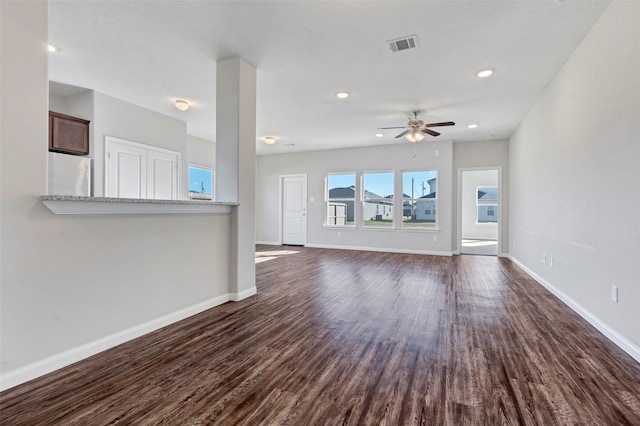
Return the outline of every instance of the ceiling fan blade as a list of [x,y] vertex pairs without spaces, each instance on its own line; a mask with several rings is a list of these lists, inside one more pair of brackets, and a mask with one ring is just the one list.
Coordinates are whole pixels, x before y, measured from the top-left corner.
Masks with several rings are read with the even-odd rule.
[[384,129],[402,129],[407,127],[405,126],[401,126],[399,127],[389,127],[377,128],[381,130]]
[[424,127],[432,127],[447,126],[451,126],[456,124],[453,122],[441,122],[439,123],[430,123],[425,125]]
[[405,135],[411,131],[409,130],[405,130],[405,131],[396,136],[395,137],[395,138],[399,138],[404,136]]
[[438,136],[441,134],[435,131],[425,128],[421,130],[424,133],[430,134],[430,135],[434,136]]

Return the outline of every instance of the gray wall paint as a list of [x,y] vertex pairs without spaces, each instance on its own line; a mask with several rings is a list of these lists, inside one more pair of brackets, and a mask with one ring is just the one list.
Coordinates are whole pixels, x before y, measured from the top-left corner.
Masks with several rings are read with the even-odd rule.
[[198,166],[202,166],[215,169],[216,147],[215,142],[189,135],[187,135],[186,140],[187,145],[186,149],[187,157],[187,164],[192,164]]
[[[640,145],[638,138],[640,131],[640,2],[613,2],[608,8],[547,89],[510,140],[510,235],[512,256],[609,327],[640,348],[640,282],[637,263],[640,258]],[[610,298],[611,284],[619,285],[619,304],[612,303]],[[541,252],[553,258],[553,266],[541,263]]]
[[[265,242],[279,242],[279,176],[290,174],[307,174],[308,194],[308,245],[370,248],[368,249],[451,253],[452,203],[452,141],[430,141],[416,144],[404,143],[384,146],[262,156],[258,157],[257,228],[257,240]],[[328,228],[324,226],[325,214],[324,192],[325,188],[325,177],[328,172],[342,172],[385,171],[394,170],[397,174],[404,170],[438,170],[438,200],[439,232],[397,231],[364,229]],[[432,241],[435,235],[439,241]]]
[[[48,38],[46,1],[3,2],[1,6],[1,101],[0,238],[0,365],[2,374],[197,304],[228,292],[230,215],[84,216],[55,216],[38,199],[46,190],[48,84],[46,43]],[[160,141],[153,119],[129,125],[135,133],[113,135],[147,142]],[[98,106],[119,108],[120,104],[107,99]],[[127,107],[120,113],[126,115],[135,109]]]
[[104,165],[105,137],[109,136],[179,152],[181,156],[181,170],[179,186],[179,198],[188,199],[188,192],[186,183],[188,174],[186,144],[186,122],[154,112],[142,107],[128,103],[104,94],[94,91],[94,109],[92,127],[93,132],[91,149],[94,160],[94,196],[104,196],[104,186],[105,170]]

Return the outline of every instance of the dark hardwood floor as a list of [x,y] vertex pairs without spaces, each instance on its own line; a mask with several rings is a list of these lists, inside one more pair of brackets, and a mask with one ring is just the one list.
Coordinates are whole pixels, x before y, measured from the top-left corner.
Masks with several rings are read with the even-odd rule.
[[443,257],[286,247],[258,246],[257,282],[259,294],[241,302],[222,305],[58,371],[0,394],[1,425],[74,425],[137,424],[202,425],[206,424],[377,425],[575,425],[640,425],[640,365],[506,259],[481,256]]

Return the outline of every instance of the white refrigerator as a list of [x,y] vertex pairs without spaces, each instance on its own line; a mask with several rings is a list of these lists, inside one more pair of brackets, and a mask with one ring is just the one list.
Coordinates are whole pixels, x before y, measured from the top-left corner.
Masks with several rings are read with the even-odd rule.
[[91,158],[65,154],[49,152],[48,161],[48,195],[64,195],[91,196]]

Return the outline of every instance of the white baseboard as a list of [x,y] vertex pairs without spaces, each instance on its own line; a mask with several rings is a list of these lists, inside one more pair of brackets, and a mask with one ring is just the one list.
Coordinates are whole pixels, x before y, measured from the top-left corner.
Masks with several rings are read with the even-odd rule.
[[230,300],[233,301],[240,301],[256,294],[257,294],[257,288],[254,286],[246,290],[244,290],[238,293],[232,293],[230,296]]
[[452,255],[460,255],[461,253],[461,252],[457,250],[453,250],[455,251],[452,251]]
[[307,244],[306,247],[317,248],[333,249],[352,250],[362,251],[383,252],[401,253],[412,254],[420,254],[442,256],[452,256],[452,252],[427,251],[423,250],[402,249],[386,248],[365,247],[353,246],[327,245],[319,244]]
[[[118,345],[199,313],[216,306],[235,299],[236,294],[225,294],[169,314],[150,321],[113,334],[97,340],[63,352],[43,359],[0,375],[0,392],[59,369]],[[251,290],[246,290],[243,294]]]
[[557,297],[570,308],[593,326],[606,337],[628,354],[637,361],[640,362],[640,348],[606,324],[601,320],[561,291],[534,272],[512,256],[508,256],[511,260],[544,287]]
[[255,244],[270,245],[275,245],[277,246],[282,245],[281,242],[265,241],[256,241]]

